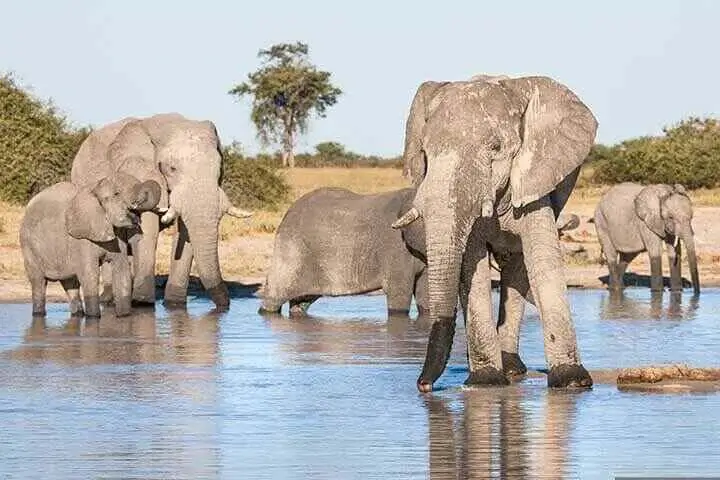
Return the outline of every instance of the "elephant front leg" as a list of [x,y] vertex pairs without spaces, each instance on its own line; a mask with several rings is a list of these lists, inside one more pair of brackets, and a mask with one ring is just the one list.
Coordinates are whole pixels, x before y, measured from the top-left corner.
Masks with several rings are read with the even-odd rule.
[[523,220],[521,239],[530,286],[542,320],[546,361],[549,363],[548,387],[589,387],[593,384],[590,375],[580,362],[575,330],[571,317],[567,296],[563,261],[553,212],[550,206],[541,206],[525,213]]
[[674,248],[671,244],[666,245],[667,251],[667,257],[670,270],[670,288],[671,292],[682,292],[683,289],[681,273],[681,244],[679,240]]
[[91,261],[87,261],[83,263],[82,272],[78,276],[83,294],[84,305],[84,309],[86,317],[95,318],[99,318],[101,313],[99,293],[100,267],[97,263],[97,257]]
[[509,383],[502,371],[502,363],[500,345],[496,324],[493,320],[491,292],[491,281],[487,250],[483,247],[467,251],[463,263],[461,279],[461,287],[466,293],[464,297],[469,370],[469,375],[464,384],[468,385],[505,385]]
[[529,286],[522,252],[511,255],[501,269],[500,303],[499,307],[498,330],[500,339],[503,371],[508,376],[524,375],[527,371],[527,367],[519,356],[519,345],[520,329],[525,307],[525,298],[529,296]]
[[132,282],[131,269],[129,260],[126,254],[122,253],[114,256],[111,261],[112,273],[112,283],[114,295],[114,304],[116,316],[120,317],[129,315],[131,312]]
[[164,305],[172,307],[185,307],[187,300],[187,293],[193,258],[193,251],[186,226],[181,217],[177,221],[177,230],[173,238],[169,277],[165,287],[164,300]]
[[113,285],[112,274],[112,267],[110,263],[107,262],[102,264],[101,273],[101,277],[103,285],[103,289],[100,298],[102,303],[109,304],[113,302],[114,297],[112,283]]
[[159,218],[157,214],[150,212],[143,212],[141,215],[141,226],[142,234],[133,236],[131,240],[133,256],[134,270],[134,274],[132,292],[132,301],[137,304],[144,305],[155,305],[155,267],[157,244],[159,232]]

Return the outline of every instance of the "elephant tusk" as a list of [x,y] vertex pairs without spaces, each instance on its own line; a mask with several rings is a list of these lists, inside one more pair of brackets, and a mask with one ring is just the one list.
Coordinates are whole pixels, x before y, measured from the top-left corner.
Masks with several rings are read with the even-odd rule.
[[675,235],[675,237],[673,243],[673,247],[676,249],[680,241],[680,239],[678,235]]
[[248,218],[253,216],[255,212],[251,212],[243,210],[233,206],[231,206],[227,211],[226,213],[231,216],[238,218]]
[[485,198],[481,203],[481,215],[483,218],[487,218],[492,217],[494,210],[494,204],[492,200],[487,198]]
[[167,224],[171,223],[177,218],[178,214],[177,210],[171,206],[167,210],[165,214],[161,217],[161,221],[163,224]]
[[418,219],[422,217],[421,212],[415,207],[410,208],[404,215],[394,222],[391,225],[393,229],[403,228],[409,225]]

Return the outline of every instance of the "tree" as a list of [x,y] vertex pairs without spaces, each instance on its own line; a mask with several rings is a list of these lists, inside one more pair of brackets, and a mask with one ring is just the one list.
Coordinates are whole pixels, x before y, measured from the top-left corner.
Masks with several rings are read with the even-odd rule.
[[342,91],[330,82],[331,72],[321,71],[309,61],[308,44],[297,42],[293,44],[278,44],[257,53],[262,62],[261,67],[255,72],[248,74],[248,80],[232,88],[228,93],[239,98],[248,95],[253,97],[251,119],[256,127],[259,140],[265,145],[280,143],[282,147],[283,166],[294,167],[294,150],[296,133],[306,133],[310,116],[313,111],[320,118],[324,118],[329,107],[335,104]]

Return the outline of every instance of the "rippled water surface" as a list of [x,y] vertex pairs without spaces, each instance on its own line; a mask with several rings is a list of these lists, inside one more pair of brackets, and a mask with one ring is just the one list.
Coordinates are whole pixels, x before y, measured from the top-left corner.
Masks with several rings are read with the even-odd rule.
[[[182,313],[158,309],[118,320],[109,315],[90,323],[69,321],[66,304],[51,305],[46,323],[31,320],[29,304],[0,306],[0,478],[327,478],[610,478],[614,475],[720,475],[720,394],[622,393],[610,384],[599,384],[591,391],[572,394],[547,391],[544,378],[531,378],[509,388],[466,390],[460,387],[466,376],[464,330],[459,327],[451,364],[432,395],[420,396],[414,387],[426,346],[427,326],[411,320],[386,320],[384,296],[321,299],[312,308],[313,318],[302,320],[257,316],[258,298],[235,298],[228,313],[212,314],[210,302],[194,299]],[[631,289],[622,300],[610,300],[606,291],[570,291],[570,296],[583,360],[588,370],[655,363],[686,362],[699,366],[717,366],[720,362],[720,290],[706,289],[698,300],[687,294],[673,302],[668,295],[651,300],[648,289]],[[522,333],[521,355],[531,368],[544,367],[541,331],[536,311],[529,307]]]

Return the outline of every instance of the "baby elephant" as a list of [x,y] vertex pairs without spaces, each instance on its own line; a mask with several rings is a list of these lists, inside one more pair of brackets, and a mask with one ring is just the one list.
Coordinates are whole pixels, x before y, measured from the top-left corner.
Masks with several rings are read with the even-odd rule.
[[[135,213],[154,209],[160,199],[161,187],[156,181],[141,182],[129,174],[118,172],[111,177],[104,178],[90,190],[81,190],[72,183],[60,182],[38,193],[27,205],[20,229],[20,243],[24,259],[26,273],[31,284],[34,316],[45,315],[47,280],[59,280],[69,297],[71,315],[100,316],[99,285],[100,266],[104,262],[111,262],[116,315],[120,316],[130,314],[132,280],[127,248],[127,237],[137,232],[139,216]],[[84,312],[79,290],[81,285],[85,305]]]
[[661,257],[664,243],[666,245],[668,261],[670,265],[670,286],[673,291],[682,291],[681,266],[681,240],[686,246],[694,293],[698,294],[700,290],[693,230],[691,224],[693,214],[691,201],[682,185],[674,185],[658,184],[646,186],[628,182],[616,185],[606,192],[596,208],[594,219],[596,231],[609,267],[609,285],[612,290],[619,290],[623,288],[623,276],[628,265],[639,253],[647,251],[650,257],[651,275],[651,291],[663,291],[663,281]]
[[321,188],[308,193],[296,201],[287,212],[277,230],[272,261],[266,283],[260,313],[278,313],[285,302],[290,302],[290,315],[304,315],[311,304],[322,296],[335,296],[361,294],[380,289],[386,293],[389,315],[407,315],[414,293],[420,314],[424,311],[426,286],[423,261],[415,257],[411,251],[424,252],[424,233],[422,224],[402,231],[392,229],[391,224],[409,209],[416,189],[410,188],[386,193],[363,195],[341,188]]

